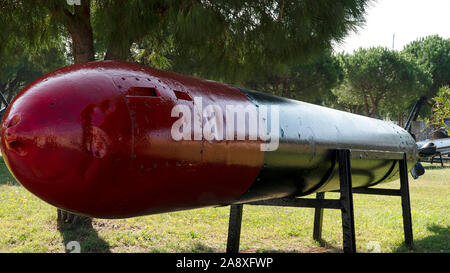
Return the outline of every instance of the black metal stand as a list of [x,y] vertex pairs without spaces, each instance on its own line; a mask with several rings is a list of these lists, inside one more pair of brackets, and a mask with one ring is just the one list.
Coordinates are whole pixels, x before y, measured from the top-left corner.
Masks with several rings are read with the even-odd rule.
[[[444,165],[442,155],[440,152],[438,152],[441,164],[442,167],[444,167]],[[434,158],[437,156],[433,156],[432,158],[431,156],[431,164],[433,164],[434,160]]]
[[227,250],[225,251],[228,253],[238,253],[239,251],[240,236],[242,217],[243,207],[242,203],[238,205],[232,205],[230,209],[229,227],[228,232]]
[[[346,149],[340,149],[336,151],[339,164],[340,188],[340,199],[325,199],[325,193],[318,192],[315,199],[289,197],[285,198],[266,200],[247,203],[245,204],[250,205],[281,206],[296,207],[306,207],[315,208],[313,238],[315,240],[320,241],[322,236],[323,209],[340,209],[342,216],[343,240],[343,249],[345,253],[356,253],[355,230],[353,204],[353,193],[378,195],[401,196],[402,209],[405,243],[408,247],[412,247],[413,239],[409,191],[406,155],[403,155],[403,159],[398,160],[400,172],[400,189],[386,189],[360,188],[352,189],[351,168],[350,161],[351,151]],[[227,253],[238,253],[242,218],[243,204],[231,205],[227,246]]]
[[355,233],[354,218],[353,206],[352,183],[351,175],[350,154],[350,150],[338,150],[337,155],[339,164],[340,186],[340,190],[341,212],[342,216],[343,238],[343,247],[345,253],[356,253]]

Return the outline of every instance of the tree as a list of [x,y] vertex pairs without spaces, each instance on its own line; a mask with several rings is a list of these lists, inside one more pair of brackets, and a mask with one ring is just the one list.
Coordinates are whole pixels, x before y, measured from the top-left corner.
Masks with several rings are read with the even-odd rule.
[[351,104],[357,103],[363,106],[365,115],[372,117],[376,117],[379,113],[389,114],[393,114],[401,120],[408,110],[409,106],[414,102],[426,91],[430,81],[430,77],[416,65],[399,53],[382,47],[377,47],[366,49],[361,48],[350,55],[348,54],[339,56],[344,69],[345,77],[344,83],[339,87],[332,91],[341,101]]
[[[16,31],[35,41],[44,40],[47,34],[54,35],[56,30],[70,34],[75,63],[93,60],[95,56],[123,60],[128,58],[131,46],[145,39],[152,41],[161,40],[160,44],[166,46],[170,41],[176,50],[173,58],[174,62],[181,59],[181,63],[190,56],[204,63],[207,70],[217,74],[237,71],[236,75],[258,65],[295,59],[304,59],[329,47],[333,40],[341,41],[347,33],[363,22],[363,17],[368,0],[350,0],[328,1],[305,0],[301,2],[282,0],[251,1],[207,0],[160,0],[154,1],[134,0],[130,1],[118,0],[80,0],[81,5],[68,5],[66,1],[52,0],[28,1],[8,0],[1,7],[3,16],[20,18]],[[95,54],[94,49],[104,54]]]
[[450,87],[448,86],[441,87],[436,96],[432,99],[434,103],[432,107],[433,116],[429,119],[425,119],[427,126],[435,130],[438,130],[442,128],[449,132],[449,127],[446,123],[446,121],[450,120]]
[[331,94],[326,97],[324,102],[326,106],[337,109],[346,111],[352,113],[364,115],[364,108],[363,99],[361,93],[353,89],[348,80],[344,77],[344,78],[340,84],[335,88],[331,89]]
[[343,71],[336,58],[329,50],[317,57],[313,58],[308,62],[304,63],[288,63],[279,68],[267,67],[256,75],[247,80],[242,81],[242,85],[251,88],[268,93],[276,95],[309,102],[318,104],[322,103],[323,99],[331,89],[337,86],[343,76]]
[[434,97],[435,95],[442,86],[450,85],[450,39],[444,39],[437,35],[433,35],[416,40],[405,46],[403,50],[407,57],[414,61],[426,71],[431,74],[432,80],[432,84],[427,94],[428,98]]

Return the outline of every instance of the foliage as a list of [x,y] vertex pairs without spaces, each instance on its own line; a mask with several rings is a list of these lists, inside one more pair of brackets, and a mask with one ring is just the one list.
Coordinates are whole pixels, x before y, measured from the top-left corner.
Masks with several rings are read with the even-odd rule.
[[450,89],[448,85],[441,87],[436,96],[432,99],[434,103],[432,109],[433,114],[431,118],[425,120],[428,127],[435,129],[439,129],[443,128],[447,131],[449,131],[449,127],[446,123],[446,121],[450,120]]
[[[18,91],[37,78],[44,74],[62,66],[66,65],[65,46],[61,41],[51,41],[45,46],[38,48],[34,48],[21,37],[14,37],[15,33],[11,33],[12,39],[7,39],[2,45],[0,52],[0,58],[3,62],[0,62],[0,90],[6,97],[9,102],[18,92]],[[9,34],[6,30],[5,33]]]
[[263,67],[263,70],[258,71],[258,77],[252,77],[251,80],[244,80],[241,84],[246,87],[269,93],[276,95],[309,102],[320,104],[327,95],[330,90],[339,84],[343,77],[343,71],[336,57],[331,52],[327,51],[325,53],[305,63],[289,63],[275,70],[272,66]]
[[330,94],[327,96],[325,98],[324,104],[329,107],[357,114],[363,114],[364,110],[362,101],[362,97],[351,87],[349,81],[345,77],[342,81],[337,87],[332,89]]
[[350,31],[363,22],[363,17],[368,1],[315,1],[309,0],[300,2],[267,0],[263,1],[226,0],[204,1],[153,1],[151,5],[148,1],[129,1],[118,9],[113,1],[95,2],[98,8],[93,12],[94,34],[107,45],[120,44],[120,41],[109,42],[113,39],[125,39],[124,48],[129,49],[131,44],[133,60],[160,68],[169,68],[181,73],[234,83],[258,76],[258,72],[264,69],[272,69],[272,73],[282,74],[284,68],[289,61],[305,63],[311,56],[321,54],[330,47],[332,41],[340,41]]
[[[349,30],[362,23],[366,1],[304,1],[300,3],[293,1],[210,1],[208,5],[209,17],[207,25],[196,23],[197,15],[204,13],[204,6],[185,14],[176,25],[177,29],[173,37],[175,50],[172,59],[175,67],[182,71],[185,63],[189,69],[193,65],[186,61],[184,56],[189,56],[193,60],[202,64],[200,72],[206,77],[220,80],[224,78],[228,81],[237,82],[247,79],[253,79],[259,76],[261,71],[270,70],[272,75],[282,75],[286,73],[286,65],[297,63],[306,63],[311,56],[320,55],[325,50],[329,48],[332,40],[341,40]],[[186,42],[195,46],[185,46]]]
[[412,62],[405,58],[403,54],[380,47],[376,47],[365,49],[361,48],[352,54],[339,55],[340,60],[344,69],[345,77],[343,84],[333,90],[339,101],[351,105],[362,105],[366,115],[373,117],[379,116],[381,113],[395,115],[393,116],[403,115],[409,110],[409,106],[415,102],[427,89],[430,83],[430,79],[428,75]]
[[[172,61],[182,64],[186,63],[187,56],[203,63],[206,70],[217,76],[225,72],[240,75],[242,71],[249,71],[257,65],[267,64],[273,61],[282,63],[290,59],[305,59],[312,55],[330,47],[332,41],[341,41],[346,34],[364,21],[363,16],[369,0],[340,0],[336,1],[324,0],[306,0],[301,2],[282,0],[251,1],[247,0],[176,0],[161,0],[153,1],[135,0],[131,1],[93,0],[81,0],[81,5],[68,5],[66,1],[53,0],[25,1],[6,0],[0,8],[15,25],[15,30],[36,45],[58,31],[69,33],[72,39],[75,59],[94,48],[104,54],[97,54],[98,58],[103,55],[108,59],[126,59],[133,43],[149,40],[155,45],[155,40],[160,40],[159,44],[164,47],[172,42],[173,50]],[[79,60],[87,60],[94,57],[93,53],[88,56]]]
[[413,61],[414,61],[432,76],[432,85],[427,95],[430,98],[434,96],[442,86],[450,85],[450,39],[445,39],[437,35],[425,37],[412,42],[404,47],[403,52]]

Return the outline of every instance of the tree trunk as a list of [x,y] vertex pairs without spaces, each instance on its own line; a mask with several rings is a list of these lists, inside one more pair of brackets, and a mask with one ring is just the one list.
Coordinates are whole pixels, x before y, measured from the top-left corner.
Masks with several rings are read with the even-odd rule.
[[52,4],[48,2],[43,2],[55,19],[65,26],[72,38],[72,51],[75,63],[80,63],[94,61],[94,52],[93,33],[90,18],[90,0],[81,0],[80,5],[74,5],[74,14],[67,10],[63,1],[59,1]]
[[123,44],[119,42],[115,43],[114,42],[110,44],[108,48],[104,59],[107,60],[120,60],[124,61],[128,59],[130,48],[132,43],[130,42],[125,43],[127,44]]
[[76,30],[69,31],[71,35],[73,44],[72,47],[74,59],[74,63],[78,64],[79,63],[94,61],[95,60],[94,55],[93,36],[92,29],[84,26],[76,27]]
[[366,95],[363,95],[364,99],[364,108],[366,115],[366,116],[370,116],[371,112],[370,114],[369,106],[368,102],[367,97]]
[[[72,38],[72,52],[74,57],[74,61],[76,64],[86,62],[95,61],[94,52],[93,33],[90,18],[90,0],[81,0],[80,5],[74,5],[74,14],[65,8],[63,1],[57,2],[53,5],[47,2],[44,3],[55,18],[66,27]],[[57,208],[57,218],[58,228],[69,224],[69,227],[73,227],[81,225],[84,223],[91,221],[89,217],[77,215]]]
[[375,118],[376,118],[377,108],[378,110],[378,104],[380,99],[378,95],[375,99],[372,95],[369,95],[370,101],[372,105],[372,109],[370,115],[370,117]]
[[75,14],[72,21],[72,24],[67,24],[66,26],[72,38],[73,47],[74,63],[80,63],[94,61],[95,59],[94,51],[93,32],[90,20],[90,0],[83,0],[79,6],[75,6]]
[[375,118],[376,118],[377,106],[377,104],[376,103],[372,103],[372,110],[370,114],[370,117]]

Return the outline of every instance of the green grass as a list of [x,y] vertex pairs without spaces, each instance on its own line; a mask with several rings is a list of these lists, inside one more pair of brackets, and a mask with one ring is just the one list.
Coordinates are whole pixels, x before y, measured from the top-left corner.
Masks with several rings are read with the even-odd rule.
[[[35,197],[15,182],[4,165],[0,160],[0,252],[65,252],[67,243],[71,241],[78,241],[81,245],[81,252],[224,252],[226,247],[229,207],[199,209],[119,220],[106,220],[96,219],[80,228],[58,228],[56,224],[56,209]],[[369,252],[373,244],[379,245],[381,252],[450,252],[450,198],[450,168],[437,168],[426,164],[426,174],[417,180],[410,179],[411,200],[414,241],[414,249],[410,250],[404,247],[400,197],[360,195],[354,195],[357,252]],[[244,206],[244,212],[241,235],[241,252],[342,252],[342,233],[340,211],[334,210],[325,210],[323,225],[323,242],[319,243],[312,240],[313,220],[314,209],[304,208],[289,208],[254,206]],[[399,182],[379,186],[385,188],[397,188]],[[327,193],[326,198],[338,198],[338,193]]]

